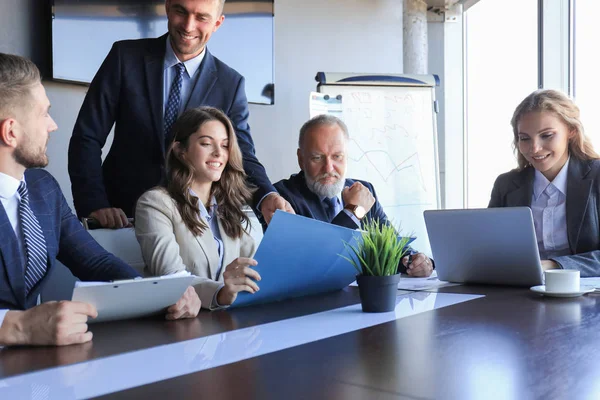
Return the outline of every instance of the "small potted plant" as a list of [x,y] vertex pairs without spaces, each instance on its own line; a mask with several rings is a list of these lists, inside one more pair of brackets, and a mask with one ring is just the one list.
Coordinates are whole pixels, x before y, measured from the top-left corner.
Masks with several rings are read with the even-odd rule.
[[370,220],[363,226],[362,239],[355,244],[344,243],[345,247],[350,250],[351,258],[341,256],[351,262],[358,272],[357,279],[363,312],[385,312],[394,310],[397,296],[397,286],[400,276],[398,269],[399,262],[409,250],[408,245],[410,238],[399,236],[397,230],[390,224],[382,224],[377,220]]

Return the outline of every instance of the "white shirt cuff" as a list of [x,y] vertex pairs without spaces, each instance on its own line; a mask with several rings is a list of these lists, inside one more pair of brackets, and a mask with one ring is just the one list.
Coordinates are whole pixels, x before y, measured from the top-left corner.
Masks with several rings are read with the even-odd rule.
[[[261,214],[260,207],[264,199],[271,194],[276,193],[274,194],[278,194],[278,192],[274,191],[266,194],[261,198],[256,207],[256,212]],[[262,216],[262,215],[263,214],[259,215]]]
[[[11,310],[7,309],[1,309],[0,312],[0,328],[2,327],[3,321],[7,312]],[[1,348],[4,346],[0,345],[0,349]]]
[[346,209],[342,210],[357,224],[360,229],[361,225],[360,221],[353,213]]

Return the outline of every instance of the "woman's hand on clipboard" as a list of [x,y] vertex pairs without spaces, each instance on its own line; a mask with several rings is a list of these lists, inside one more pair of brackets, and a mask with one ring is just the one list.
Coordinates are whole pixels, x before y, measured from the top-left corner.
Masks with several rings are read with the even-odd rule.
[[198,296],[195,290],[192,286],[189,286],[184,293],[177,303],[171,306],[167,309],[166,320],[173,320],[189,318],[195,318],[198,314],[200,310],[201,306],[201,301]]

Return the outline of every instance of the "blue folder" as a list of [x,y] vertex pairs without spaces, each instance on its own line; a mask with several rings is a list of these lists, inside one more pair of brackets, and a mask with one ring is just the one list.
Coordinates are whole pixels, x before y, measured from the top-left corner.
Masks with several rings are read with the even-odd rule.
[[320,293],[342,289],[354,281],[357,271],[352,264],[339,255],[349,256],[343,242],[356,244],[355,240],[362,240],[360,231],[334,225],[309,218],[280,211],[277,211],[271,221],[254,257],[258,264],[255,268],[263,278],[258,283],[260,290],[255,293],[241,292],[231,307],[236,307],[281,300],[288,298]]
[[340,255],[352,258],[345,246],[344,241],[356,246],[357,240],[362,240],[360,231],[346,228],[278,210],[271,221],[254,257],[259,264],[255,267],[262,279],[258,283],[260,290],[255,293],[241,292],[231,307],[236,307],[282,300],[288,298],[321,293],[342,289],[351,283],[356,279],[357,271],[352,264]]

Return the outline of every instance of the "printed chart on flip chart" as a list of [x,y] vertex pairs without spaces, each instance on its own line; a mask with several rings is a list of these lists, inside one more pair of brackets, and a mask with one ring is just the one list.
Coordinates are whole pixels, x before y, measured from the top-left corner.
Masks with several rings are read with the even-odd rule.
[[417,236],[413,248],[431,255],[423,215],[423,210],[439,208],[436,137],[434,102],[434,92],[431,87],[375,86],[346,86],[333,85],[320,87],[321,93],[311,93],[311,116],[326,113],[340,117],[348,125],[350,136],[348,151],[348,177],[366,180],[373,184],[378,198],[389,218],[407,234],[411,233]]

